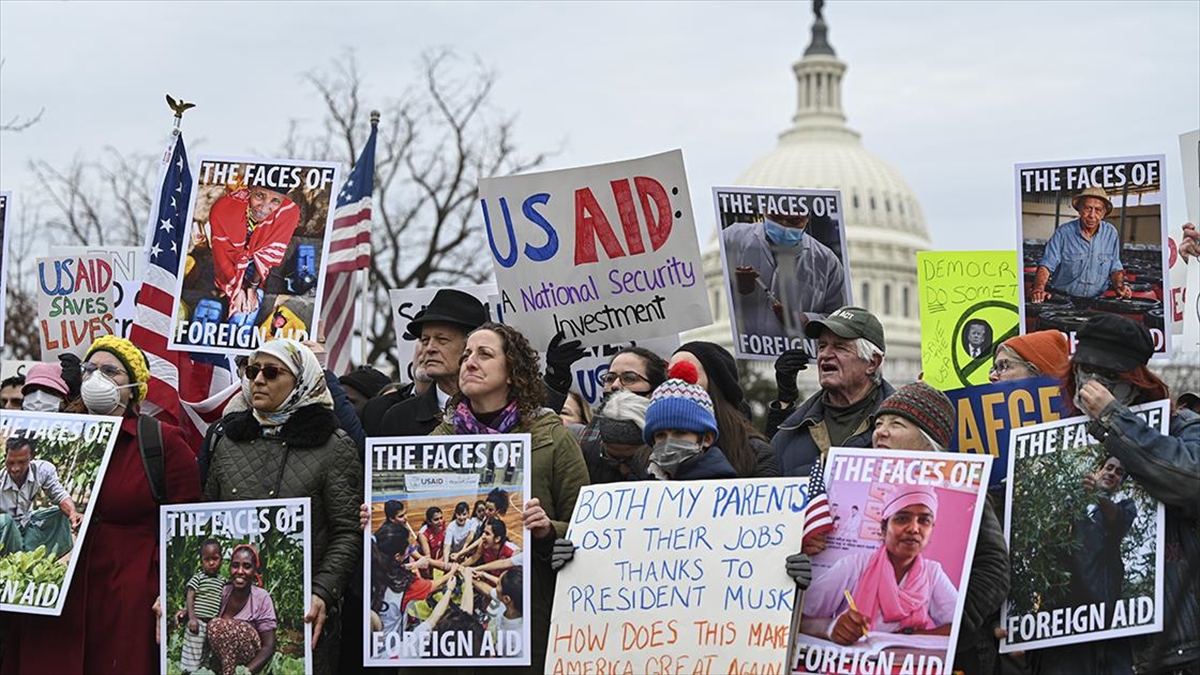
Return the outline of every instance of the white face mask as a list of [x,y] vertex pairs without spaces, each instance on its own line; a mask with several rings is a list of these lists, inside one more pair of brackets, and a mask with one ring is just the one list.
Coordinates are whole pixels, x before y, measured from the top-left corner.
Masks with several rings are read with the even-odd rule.
[[53,393],[43,390],[35,390],[24,397],[22,408],[24,411],[35,412],[59,412],[62,399]]
[[89,412],[100,415],[107,415],[114,411],[120,403],[120,389],[136,387],[139,385],[135,384],[118,386],[115,382],[100,372],[97,372],[83,380],[80,391],[82,399]]

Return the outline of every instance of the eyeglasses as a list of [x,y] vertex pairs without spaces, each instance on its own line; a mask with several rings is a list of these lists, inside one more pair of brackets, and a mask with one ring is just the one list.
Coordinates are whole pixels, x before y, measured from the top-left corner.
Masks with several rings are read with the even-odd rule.
[[647,378],[633,371],[626,371],[619,373],[614,372],[610,370],[603,375],[600,379],[606,385],[610,385],[614,383],[619,379],[624,386],[631,386],[640,382],[650,382]]
[[996,359],[989,371],[998,374],[1002,374],[1019,366],[1023,366],[1033,373],[1038,374],[1037,368],[1030,363],[1022,360],[1018,360],[1008,359],[1002,360]]
[[111,379],[115,378],[120,375],[128,376],[127,372],[123,369],[117,366],[109,364],[100,365],[91,362],[87,362],[80,365],[85,376],[89,376],[97,371],[101,372],[105,376]]
[[291,373],[286,369],[273,364],[262,366],[255,364],[251,364],[245,367],[245,372],[247,379],[252,381],[256,379],[261,372],[266,381],[273,381],[281,375]]

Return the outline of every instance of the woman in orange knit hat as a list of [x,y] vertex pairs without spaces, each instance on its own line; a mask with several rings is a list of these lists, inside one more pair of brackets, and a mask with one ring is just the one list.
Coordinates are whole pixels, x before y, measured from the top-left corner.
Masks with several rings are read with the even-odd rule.
[[989,372],[989,381],[994,382],[1013,380],[1041,376],[1047,376],[1062,381],[1067,375],[1069,354],[1066,335],[1057,330],[1045,330],[1011,338],[998,346],[995,351],[993,366]]

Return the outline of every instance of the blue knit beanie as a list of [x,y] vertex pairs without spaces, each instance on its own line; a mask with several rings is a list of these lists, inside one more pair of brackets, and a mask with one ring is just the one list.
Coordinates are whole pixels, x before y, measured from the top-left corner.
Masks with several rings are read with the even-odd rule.
[[668,380],[654,390],[650,403],[647,409],[643,438],[647,445],[653,445],[655,433],[664,430],[681,430],[702,434],[710,431],[715,439],[718,435],[713,403],[707,392],[695,383],[699,376],[694,365],[687,362],[680,362],[671,367]]

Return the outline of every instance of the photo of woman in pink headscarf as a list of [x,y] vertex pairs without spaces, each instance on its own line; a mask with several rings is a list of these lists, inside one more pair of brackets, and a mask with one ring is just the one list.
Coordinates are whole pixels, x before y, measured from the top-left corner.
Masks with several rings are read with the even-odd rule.
[[[882,513],[883,545],[873,552],[862,552],[842,557],[826,572],[816,578],[804,597],[805,631],[841,645],[850,645],[863,638],[867,631],[890,633],[949,635],[956,610],[957,589],[938,562],[921,555],[931,540],[937,516],[939,498],[931,486],[901,486],[886,500]],[[827,622],[806,620],[827,617]]]

